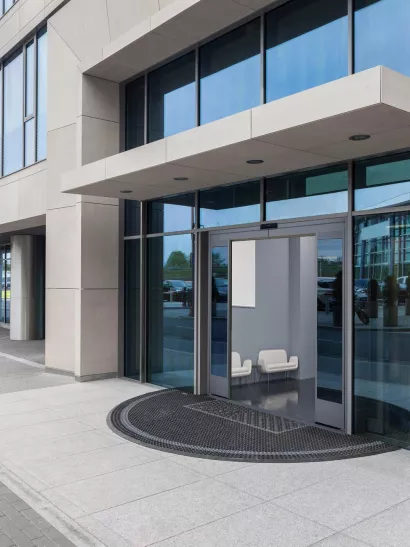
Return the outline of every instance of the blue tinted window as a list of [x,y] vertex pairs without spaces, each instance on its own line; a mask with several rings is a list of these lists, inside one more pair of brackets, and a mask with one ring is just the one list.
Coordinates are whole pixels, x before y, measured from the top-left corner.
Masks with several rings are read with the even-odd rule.
[[195,225],[195,198],[194,194],[186,194],[154,201],[148,203],[148,233],[152,233],[173,232],[189,230],[193,229]]
[[23,53],[21,52],[5,64],[4,71],[4,176],[23,168],[23,104]]
[[12,7],[16,0],[5,0],[4,4],[5,10],[4,10],[5,12],[9,10]]
[[188,234],[161,237],[152,237],[147,240],[148,285],[147,290],[148,340],[147,346],[148,360],[148,382],[168,387],[182,388],[189,391],[193,390],[194,382],[195,311],[194,306],[194,235]]
[[348,211],[348,175],[347,166],[337,166],[324,169],[286,175],[266,180],[265,196],[266,200],[266,220],[274,220],[341,213]]
[[45,159],[47,155],[47,32],[45,27],[38,33],[37,52],[37,135],[37,160],[39,161]]
[[410,35],[409,31],[410,13],[410,0],[356,0],[355,5],[355,71],[358,72],[379,65],[383,65],[410,76]]
[[317,86],[342,77],[348,75],[348,31],[347,0],[299,0],[289,3],[267,14],[266,43],[266,98],[267,102]]
[[204,124],[260,105],[260,20],[258,19],[202,47],[200,51],[200,123]]
[[382,159],[374,159],[355,163],[355,192],[354,197],[356,210],[362,210],[392,206],[401,206],[410,204],[410,154],[399,154]]
[[200,192],[200,227],[203,228],[241,224],[256,222],[260,222],[260,183],[257,181],[247,183],[212,189]]
[[196,127],[196,96],[195,73],[195,53],[193,52],[151,73],[148,82],[149,142],[150,142]]
[[145,78],[142,77],[127,85],[126,90],[126,148],[127,150],[144,145],[145,101]]

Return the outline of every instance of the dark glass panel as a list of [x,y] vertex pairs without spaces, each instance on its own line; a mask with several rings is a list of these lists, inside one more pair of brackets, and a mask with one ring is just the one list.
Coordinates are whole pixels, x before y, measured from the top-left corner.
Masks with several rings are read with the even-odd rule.
[[194,385],[194,282],[194,236],[189,234],[173,236],[157,237],[148,239],[148,351],[148,381],[159,385],[193,391]]
[[47,155],[47,69],[48,61],[47,30],[45,26],[38,34],[37,47],[37,161],[44,160]]
[[142,77],[126,85],[126,150],[144,145],[145,104],[145,78]]
[[200,123],[204,124],[260,105],[260,20],[258,19],[225,35],[202,47],[200,51]]
[[267,14],[266,23],[266,102],[272,101],[340,78],[348,74],[348,31],[347,0],[295,0]]
[[356,210],[363,210],[384,207],[410,205],[410,154],[404,154],[396,155],[381,159],[366,160],[355,164],[355,192],[354,197]]
[[23,168],[23,107],[24,103],[23,86],[23,53],[19,52],[4,67],[4,176]]
[[256,222],[260,221],[260,181],[254,181],[248,183],[216,188],[200,192],[199,196],[200,210],[200,227],[203,228],[241,224]]
[[134,239],[125,241],[125,335],[124,359],[125,376],[140,380],[140,302],[141,294],[140,271],[140,239]]
[[410,213],[391,213],[378,215],[355,217],[354,230],[354,286],[355,290],[354,341],[354,384],[355,406],[355,433],[369,433],[395,441],[406,447],[410,445],[410,280]]
[[134,236],[140,235],[140,202],[133,200],[125,200],[125,237]]
[[356,72],[377,66],[382,65],[410,76],[410,36],[409,32],[410,10],[410,2],[406,0],[356,0],[354,21],[355,67]]
[[318,277],[317,288],[317,398],[336,403],[342,404],[343,400],[343,288],[343,239],[318,239],[317,272]]
[[265,198],[266,202],[266,220],[274,220],[332,214],[347,212],[348,208],[348,175],[347,166],[343,165],[319,170],[291,174],[266,180]]
[[148,130],[148,141],[152,142],[177,133],[196,127],[196,96],[195,73],[195,53],[192,52],[160,68],[149,74],[148,83],[148,111],[149,115]]
[[228,371],[228,301],[229,281],[228,277],[229,249],[226,245],[222,247],[214,247],[212,250],[212,302],[211,337],[211,371],[212,375],[226,378]]
[[190,230],[195,227],[195,194],[183,194],[185,195],[176,196],[154,201],[148,203],[148,233],[154,233],[173,232]]

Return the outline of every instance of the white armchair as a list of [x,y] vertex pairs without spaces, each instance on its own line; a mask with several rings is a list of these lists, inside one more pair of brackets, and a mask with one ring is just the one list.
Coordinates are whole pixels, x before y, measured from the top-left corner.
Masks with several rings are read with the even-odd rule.
[[264,350],[259,352],[258,365],[262,373],[268,374],[268,380],[269,378],[269,374],[273,373],[293,371],[298,369],[298,357],[294,356],[290,357],[288,362],[287,352],[284,350]]
[[237,352],[232,352],[231,357],[231,378],[245,377],[251,375],[252,371],[252,361],[249,359],[245,360],[242,365],[241,355]]

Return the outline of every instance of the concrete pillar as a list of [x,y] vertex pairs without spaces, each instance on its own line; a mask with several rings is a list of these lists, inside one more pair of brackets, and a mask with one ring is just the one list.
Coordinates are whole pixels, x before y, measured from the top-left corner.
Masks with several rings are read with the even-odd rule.
[[16,235],[11,237],[11,304],[10,327],[10,338],[13,340],[28,340],[35,339],[36,335],[35,276],[35,270],[34,266],[35,256],[35,240],[34,236],[28,235]]

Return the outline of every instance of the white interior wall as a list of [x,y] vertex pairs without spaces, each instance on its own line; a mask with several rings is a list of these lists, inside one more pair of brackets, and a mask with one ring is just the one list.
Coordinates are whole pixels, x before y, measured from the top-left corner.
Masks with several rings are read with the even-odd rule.
[[[296,376],[302,379],[314,377],[316,369],[316,357],[317,335],[316,322],[317,306],[316,237],[310,236],[299,238],[284,238],[260,240],[255,241],[256,270],[255,272],[256,288],[255,308],[232,307],[232,351],[238,351],[243,359],[251,359],[256,366],[259,351],[263,349],[285,349],[289,355],[299,356],[300,367]],[[233,279],[242,274],[233,265],[232,273]],[[258,381],[258,375],[253,375],[247,380],[251,382]],[[234,282],[238,285],[238,279]]]

